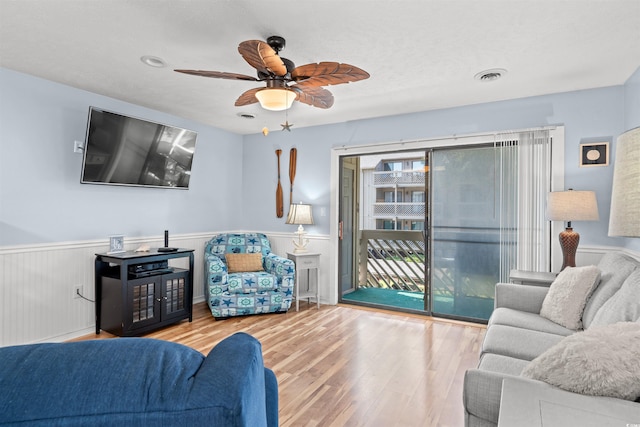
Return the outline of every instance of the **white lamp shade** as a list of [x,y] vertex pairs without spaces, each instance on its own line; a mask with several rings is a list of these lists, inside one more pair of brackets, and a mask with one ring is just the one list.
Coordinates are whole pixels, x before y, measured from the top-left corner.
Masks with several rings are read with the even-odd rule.
[[259,102],[262,108],[272,111],[280,111],[288,109],[292,106],[293,102],[296,98],[296,93],[292,90],[281,88],[266,88],[257,92],[255,95]]
[[290,205],[289,213],[286,220],[286,224],[310,225],[314,224],[312,213],[311,205],[301,204],[294,204]]
[[547,210],[546,215],[548,220],[555,221],[594,221],[599,219],[599,214],[595,192],[591,191],[580,191],[568,190],[570,191],[550,192],[547,196]]
[[640,128],[635,128],[619,136],[616,145],[616,154],[612,190],[608,236],[640,237]]

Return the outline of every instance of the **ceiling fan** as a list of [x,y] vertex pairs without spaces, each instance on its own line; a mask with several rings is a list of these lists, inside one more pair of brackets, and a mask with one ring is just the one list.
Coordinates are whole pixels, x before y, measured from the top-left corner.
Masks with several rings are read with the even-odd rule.
[[294,63],[278,54],[286,45],[285,39],[279,36],[270,36],[266,42],[258,40],[250,40],[239,43],[238,51],[249,64],[257,70],[257,77],[234,73],[214,71],[178,69],[173,71],[188,74],[206,77],[250,81],[260,81],[266,83],[266,87],[254,88],[243,93],[235,102],[235,106],[244,106],[259,102],[263,108],[274,111],[280,111],[290,108],[294,100],[316,107],[326,109],[333,105],[334,99],[332,93],[321,86],[333,85],[358,81],[369,78],[369,74],[365,71],[352,65],[335,62],[327,62],[313,63],[295,67]]

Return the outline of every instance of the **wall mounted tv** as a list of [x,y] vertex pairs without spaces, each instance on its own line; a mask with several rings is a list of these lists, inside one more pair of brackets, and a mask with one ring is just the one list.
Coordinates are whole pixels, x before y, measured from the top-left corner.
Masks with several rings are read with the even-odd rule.
[[81,183],[152,187],[165,188],[188,189],[197,136],[196,132],[114,113],[90,106],[83,158]]

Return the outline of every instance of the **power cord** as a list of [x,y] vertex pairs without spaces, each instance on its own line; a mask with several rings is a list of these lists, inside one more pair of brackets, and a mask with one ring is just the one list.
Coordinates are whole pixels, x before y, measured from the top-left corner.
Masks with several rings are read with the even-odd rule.
[[95,303],[95,301],[88,298],[87,298],[81,294],[79,289],[76,289],[76,294],[81,298],[85,300],[90,302]]

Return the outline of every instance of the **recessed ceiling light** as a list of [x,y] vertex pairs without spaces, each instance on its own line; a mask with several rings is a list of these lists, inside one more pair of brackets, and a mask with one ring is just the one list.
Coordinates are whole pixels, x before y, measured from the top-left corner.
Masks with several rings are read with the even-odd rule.
[[254,119],[255,117],[256,116],[250,113],[240,112],[242,113],[238,113],[237,116],[246,119]]
[[158,68],[162,68],[166,66],[166,65],[165,61],[161,58],[153,56],[145,55],[140,58],[141,61],[145,64],[152,67]]
[[474,77],[477,80],[485,82],[488,82],[497,80],[507,73],[507,70],[499,68],[494,68],[477,73]]

